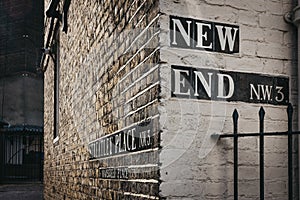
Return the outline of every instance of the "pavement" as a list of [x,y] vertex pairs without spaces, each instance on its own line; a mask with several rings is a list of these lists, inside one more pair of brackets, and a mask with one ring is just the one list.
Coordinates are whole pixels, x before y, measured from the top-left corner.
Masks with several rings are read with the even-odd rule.
[[43,185],[40,183],[29,183],[27,184],[14,184],[0,185],[0,200],[43,200]]

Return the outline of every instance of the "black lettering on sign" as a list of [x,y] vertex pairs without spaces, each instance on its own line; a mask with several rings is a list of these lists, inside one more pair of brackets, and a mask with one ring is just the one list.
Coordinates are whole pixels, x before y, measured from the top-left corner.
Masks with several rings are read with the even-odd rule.
[[132,152],[148,149],[153,147],[154,140],[153,135],[153,124],[152,120],[148,120],[141,123],[137,125],[132,126],[121,131],[105,136],[94,141],[89,143],[90,159],[95,159],[105,157]]
[[209,51],[227,53],[231,54],[239,52],[239,26],[221,23],[212,22],[188,18],[184,18],[180,17],[170,16],[170,46],[174,47],[204,50]]
[[263,103],[277,105],[286,105],[289,101],[289,80],[287,77],[279,76],[272,76],[249,73],[244,73],[229,71],[218,70],[176,66],[172,66],[171,79],[171,97],[197,99],[215,100],[236,101],[240,101],[252,103]]

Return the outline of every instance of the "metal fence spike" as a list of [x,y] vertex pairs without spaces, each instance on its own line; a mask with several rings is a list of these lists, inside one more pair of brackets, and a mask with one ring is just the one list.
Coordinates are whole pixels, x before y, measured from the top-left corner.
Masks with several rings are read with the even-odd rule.
[[235,109],[232,115],[234,121],[237,121],[239,117],[239,115],[237,109]]
[[261,107],[259,111],[259,117],[261,121],[263,120],[265,115],[265,111],[263,107]]

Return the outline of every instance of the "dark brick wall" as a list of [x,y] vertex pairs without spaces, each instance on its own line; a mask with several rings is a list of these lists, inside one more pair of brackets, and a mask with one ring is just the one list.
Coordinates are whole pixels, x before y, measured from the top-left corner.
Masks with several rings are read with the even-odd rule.
[[[159,61],[158,21],[159,15],[158,0],[116,1],[86,1],[80,0],[71,2],[68,20],[69,30],[68,34],[60,33],[59,110],[59,137],[58,141],[53,141],[54,93],[53,81],[54,75],[54,65],[50,60],[45,76],[45,170],[44,174],[45,192],[45,199],[146,199],[158,197],[159,187],[158,155],[159,149],[158,107],[159,79],[158,65]],[[153,144],[150,148],[135,152],[127,152],[123,154],[90,160],[88,144],[97,139],[150,119],[153,123]],[[126,176],[119,178],[106,178],[101,175],[102,171],[126,169]]]

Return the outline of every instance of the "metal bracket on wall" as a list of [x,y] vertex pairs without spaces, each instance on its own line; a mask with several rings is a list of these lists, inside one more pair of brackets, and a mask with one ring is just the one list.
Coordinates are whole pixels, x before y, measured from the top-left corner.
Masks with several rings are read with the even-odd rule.
[[58,6],[59,8],[59,4],[60,0],[52,0],[49,5],[46,11],[46,16],[50,18],[50,17],[59,19],[59,21],[61,21],[63,25],[62,31],[66,33],[67,33],[68,29],[68,23],[67,21],[69,8],[71,3],[71,0],[64,0],[62,14],[60,12]]
[[57,11],[57,7],[58,5],[60,0],[52,0],[49,5],[45,13],[46,13],[46,16],[49,17],[59,18],[61,16],[58,10]]
[[284,15],[284,19],[286,23],[292,24],[298,27],[298,26],[300,22],[300,6],[296,6],[292,11],[288,12]]
[[67,33],[68,29],[68,13],[71,2],[71,0],[66,0],[64,1],[63,10],[62,20],[63,26],[62,31],[66,33]]

